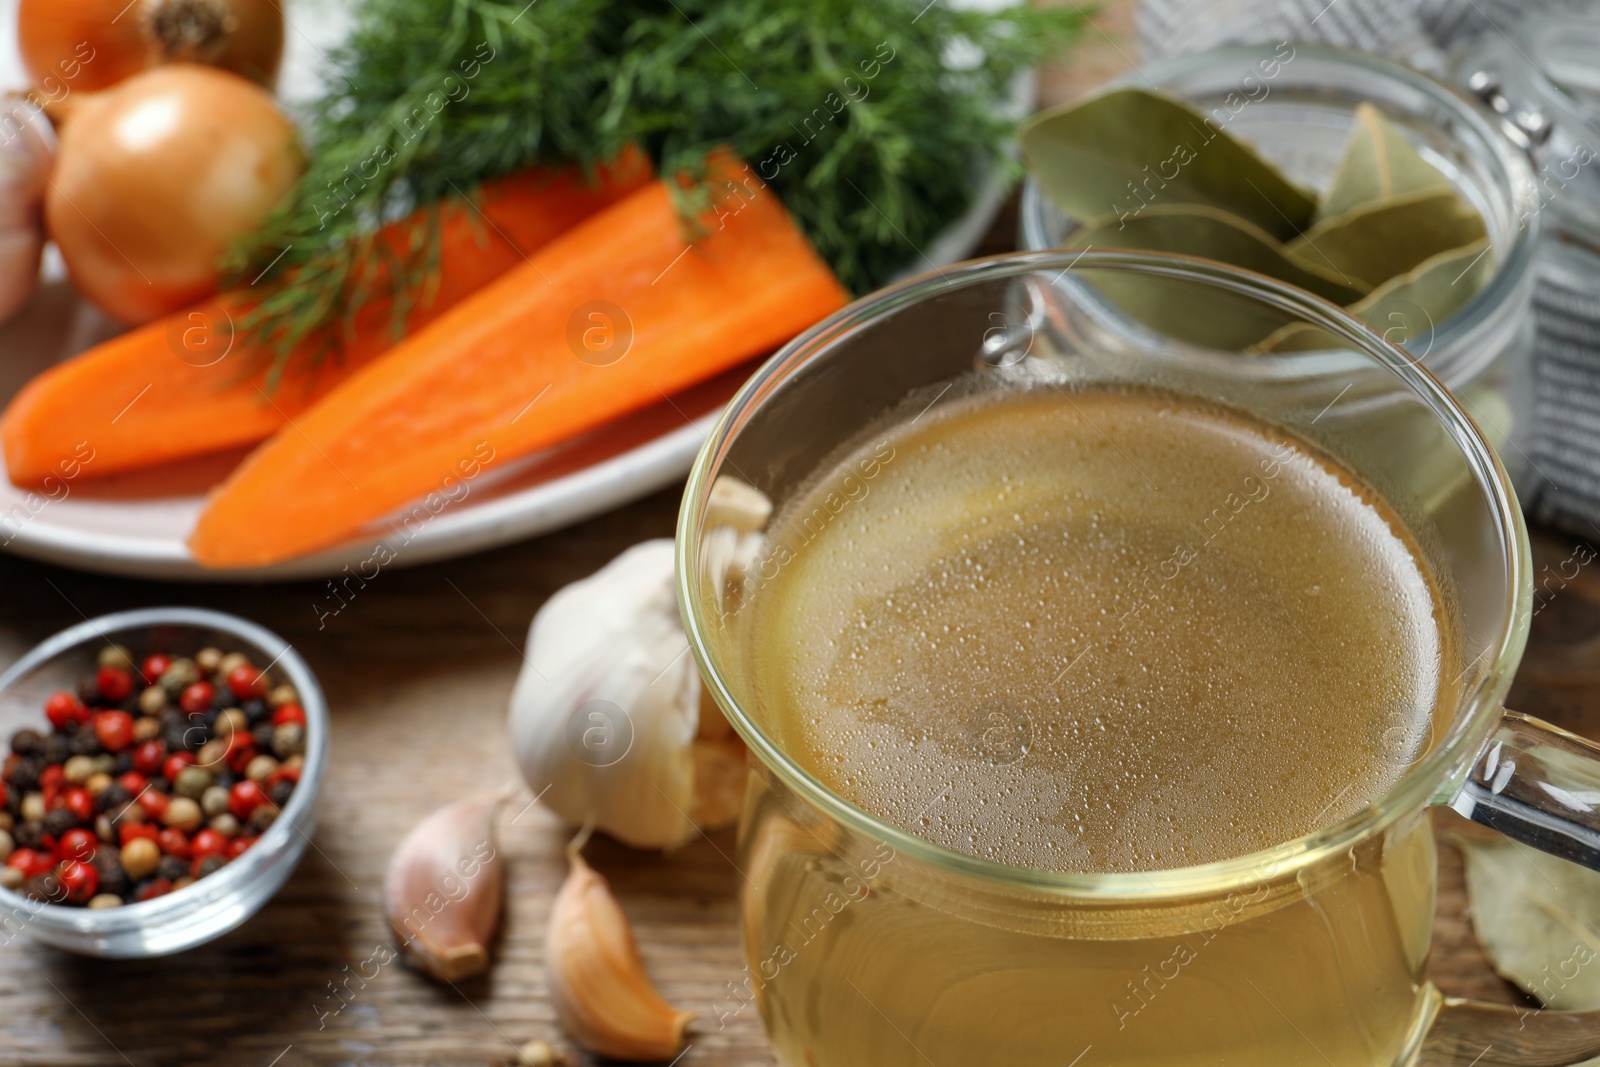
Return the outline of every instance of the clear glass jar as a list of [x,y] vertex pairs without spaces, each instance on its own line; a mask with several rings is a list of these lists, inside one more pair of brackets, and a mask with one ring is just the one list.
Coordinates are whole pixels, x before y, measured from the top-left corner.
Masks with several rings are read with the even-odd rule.
[[[1528,451],[1534,424],[1533,360],[1535,329],[1532,308],[1535,254],[1545,220],[1534,168],[1525,148],[1509,137],[1496,117],[1465,92],[1399,64],[1361,53],[1298,44],[1230,47],[1143,67],[1115,84],[1156,88],[1186,101],[1228,132],[1252,144],[1294,179],[1312,188],[1325,188],[1332,175],[1359,104],[1377,106],[1484,217],[1497,267],[1488,282],[1460,310],[1430,330],[1417,331],[1405,348],[1454,392],[1499,452],[1520,495],[1534,492],[1539,477]],[[1031,179],[1023,191],[1020,243],[1029,251],[1060,247],[1078,223],[1060,214]],[[1271,357],[1283,361],[1284,373],[1321,377],[1345,373],[1343,361],[1314,354]]]

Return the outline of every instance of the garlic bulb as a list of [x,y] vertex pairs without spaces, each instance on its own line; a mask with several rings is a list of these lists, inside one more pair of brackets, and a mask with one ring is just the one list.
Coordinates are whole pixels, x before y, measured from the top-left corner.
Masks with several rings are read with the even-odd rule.
[[[530,629],[524,667],[513,692],[509,721],[516,760],[535,795],[574,825],[592,819],[596,827],[635,847],[674,848],[700,829],[727,825],[737,817],[747,775],[744,746],[704,690],[679,619],[674,582],[674,542],[662,538],[633,546],[592,576],[559,590],[537,613]],[[729,545],[720,567],[732,572],[749,565],[759,550],[759,534],[746,533]]]
[[[53,154],[35,121],[23,118],[8,135],[0,135],[0,323],[9,320],[28,302],[37,287],[41,255],[45,240],[42,205]],[[13,118],[21,115],[30,105],[15,103],[12,109]]]
[[506,793],[502,792],[457,802],[432,813],[407,834],[391,857],[384,888],[386,915],[398,943],[409,959],[432,977],[451,982],[485,971],[489,963],[488,946],[497,925],[501,907],[503,871],[495,843],[493,821]]
[[553,904],[545,941],[548,981],[565,1030],[580,1044],[601,1056],[630,1061],[665,1061],[679,1054],[692,1013],[676,1011],[662,999],[648,978],[629,924],[602,876],[592,870],[574,847],[569,852],[572,867]]

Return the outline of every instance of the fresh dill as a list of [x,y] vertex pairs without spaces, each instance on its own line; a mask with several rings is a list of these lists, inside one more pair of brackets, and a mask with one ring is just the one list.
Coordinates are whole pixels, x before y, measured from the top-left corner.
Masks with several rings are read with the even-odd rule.
[[275,355],[270,380],[276,381],[294,352],[334,353],[356,310],[371,299],[393,299],[396,331],[409,307],[427,299],[437,260],[437,212],[425,211],[400,250],[372,240],[377,224],[473,191],[480,182],[540,163],[595,167],[632,141],[644,146],[661,174],[695,173],[711,148],[730,144],[778,194],[791,214],[848,289],[865,293],[915,261],[932,237],[968,208],[981,177],[978,158],[1001,148],[1015,130],[1002,108],[1019,76],[1070,41],[1083,19],[1078,9],[1015,7],[989,12],[956,9],[941,0],[363,0],[349,38],[329,54],[329,92],[304,115],[309,169],[280,208],[228,257],[229,284],[249,289],[253,306],[241,323],[244,332]]

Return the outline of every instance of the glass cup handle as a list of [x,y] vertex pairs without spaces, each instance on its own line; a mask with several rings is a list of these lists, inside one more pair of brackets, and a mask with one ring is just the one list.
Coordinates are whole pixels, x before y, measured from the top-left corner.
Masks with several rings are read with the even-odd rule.
[[[1528,845],[1600,871],[1600,746],[1531,716],[1507,710],[1502,724],[1476,759],[1464,784],[1449,805],[1460,814]],[[1444,998],[1416,1062],[1421,1067],[1575,1067],[1600,1056],[1600,1011],[1536,1011]]]
[[1460,814],[1533,847],[1600,871],[1600,746],[1534,717],[1507,710],[1502,724],[1476,759],[1464,784],[1449,805]]

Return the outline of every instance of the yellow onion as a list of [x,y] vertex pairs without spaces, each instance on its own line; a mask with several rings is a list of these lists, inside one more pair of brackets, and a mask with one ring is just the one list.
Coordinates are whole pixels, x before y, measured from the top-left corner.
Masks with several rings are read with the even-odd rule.
[[217,66],[270,86],[276,77],[284,47],[284,18],[276,0],[114,0],[21,0],[18,15],[18,44],[26,69],[45,100],[54,101],[67,93],[101,90],[150,67],[173,62],[195,62]]
[[176,64],[141,73],[100,93],[71,97],[61,118],[58,158],[46,202],[46,223],[80,292],[114,318],[129,324],[142,323],[211,295],[217,289],[217,264],[230,242],[256,226],[293,185],[305,166],[290,122],[266,91],[236,75],[200,65]]

